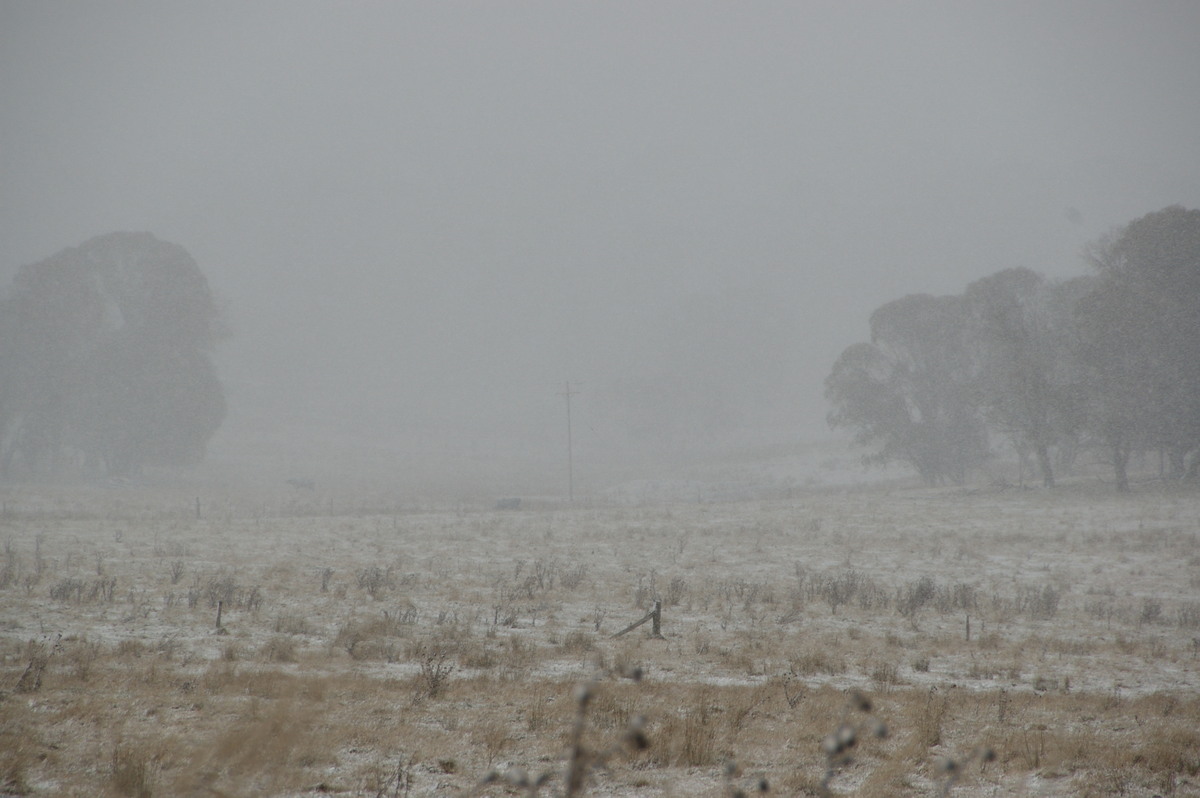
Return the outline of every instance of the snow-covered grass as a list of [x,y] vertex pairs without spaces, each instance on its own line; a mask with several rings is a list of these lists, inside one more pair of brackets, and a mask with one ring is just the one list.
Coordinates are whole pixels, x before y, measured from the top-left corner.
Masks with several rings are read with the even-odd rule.
[[[1200,496],[1192,489],[1147,483],[1127,497],[1090,483],[1045,490],[846,487],[832,479],[823,487],[788,484],[751,499],[647,504],[652,492],[617,491],[568,507],[529,500],[519,511],[391,500],[383,493],[208,491],[198,499],[185,488],[125,486],[8,490],[0,520],[0,790],[40,795],[318,795],[501,795],[516,778],[480,785],[491,771],[561,774],[568,766],[580,684],[592,684],[581,746],[614,754],[587,781],[587,795],[722,795],[766,781],[775,795],[821,794],[824,776],[834,794],[887,795],[1150,795],[1200,792]],[[822,740],[846,723],[868,729],[868,718],[888,725],[887,739],[861,739],[850,762],[822,751]],[[651,638],[649,623],[617,639],[612,635],[647,613],[661,600],[663,639]],[[621,746],[636,716],[645,716],[646,750]],[[556,774],[542,794],[561,794],[564,782]],[[869,713],[854,706],[858,693],[872,699]]]

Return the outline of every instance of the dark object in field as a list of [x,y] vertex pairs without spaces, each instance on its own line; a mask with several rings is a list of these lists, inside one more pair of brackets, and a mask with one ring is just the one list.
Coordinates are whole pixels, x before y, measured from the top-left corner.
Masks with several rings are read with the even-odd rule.
[[286,480],[287,484],[298,490],[306,490],[310,491],[315,489],[315,482],[310,479],[296,479],[294,478]]
[[521,502],[521,498],[517,497],[510,498],[502,498],[497,500],[495,506],[495,510],[516,510],[520,509]]

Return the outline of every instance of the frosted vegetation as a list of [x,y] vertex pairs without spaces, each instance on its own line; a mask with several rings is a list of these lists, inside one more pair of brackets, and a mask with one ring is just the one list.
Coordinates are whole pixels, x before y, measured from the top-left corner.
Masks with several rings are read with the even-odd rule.
[[[276,490],[205,489],[200,497],[171,488],[9,489],[1,515],[0,784],[13,795],[120,795],[507,795],[540,794],[715,796],[763,789],[782,795],[1190,795],[1200,780],[1200,681],[1200,549],[1197,544],[1200,497],[1173,483],[1140,481],[1133,492],[1119,495],[1092,478],[1055,489],[874,487],[813,489],[774,499],[650,504],[594,499],[573,507],[526,499],[518,509],[392,501],[388,496],[282,485]],[[618,638],[613,635],[651,611],[661,606],[661,638],[648,623]]]

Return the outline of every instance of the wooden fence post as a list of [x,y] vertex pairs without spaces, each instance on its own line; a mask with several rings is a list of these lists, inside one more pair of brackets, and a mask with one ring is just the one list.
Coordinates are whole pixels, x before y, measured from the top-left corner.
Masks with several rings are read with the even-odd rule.
[[660,639],[664,636],[661,633],[661,600],[656,599],[652,610],[640,619],[636,621],[612,636],[614,638],[619,637],[639,627],[648,622],[652,622],[652,636]]

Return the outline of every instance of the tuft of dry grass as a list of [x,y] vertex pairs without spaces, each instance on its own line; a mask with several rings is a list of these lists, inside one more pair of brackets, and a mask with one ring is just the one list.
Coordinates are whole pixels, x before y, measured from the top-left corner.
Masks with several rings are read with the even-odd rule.
[[655,745],[650,757],[652,761],[664,766],[707,767],[717,764],[718,759],[717,741],[719,731],[717,714],[719,710],[711,703],[711,695],[705,691],[701,691],[690,704],[663,717],[652,729]]
[[116,794],[133,798],[149,798],[153,795],[152,782],[152,763],[148,761],[144,753],[135,746],[119,743],[113,749],[110,771],[110,784]]

